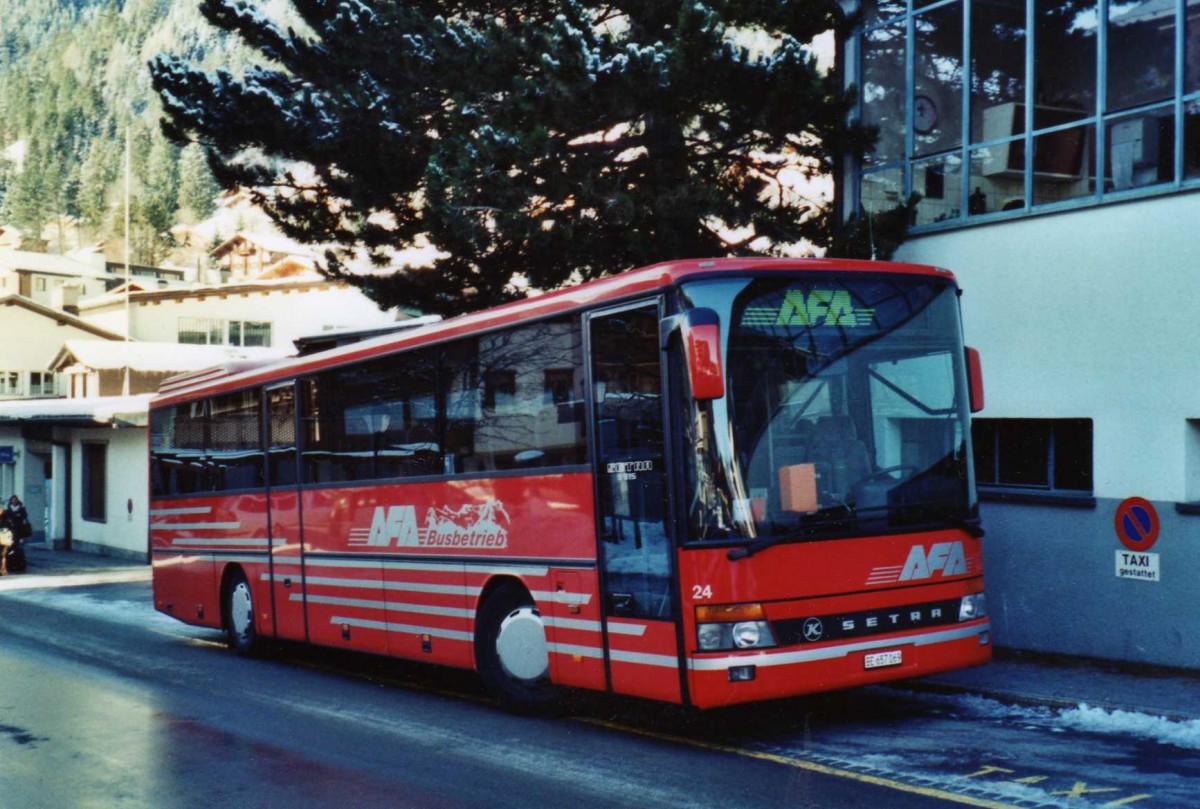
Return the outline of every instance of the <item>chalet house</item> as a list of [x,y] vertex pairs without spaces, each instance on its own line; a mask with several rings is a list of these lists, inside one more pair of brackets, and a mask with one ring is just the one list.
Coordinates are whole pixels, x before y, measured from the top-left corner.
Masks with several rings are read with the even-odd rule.
[[301,245],[283,236],[239,233],[218,246],[210,254],[218,265],[222,281],[238,281],[260,276],[277,264],[284,261],[299,262],[311,270],[316,257],[312,248]]

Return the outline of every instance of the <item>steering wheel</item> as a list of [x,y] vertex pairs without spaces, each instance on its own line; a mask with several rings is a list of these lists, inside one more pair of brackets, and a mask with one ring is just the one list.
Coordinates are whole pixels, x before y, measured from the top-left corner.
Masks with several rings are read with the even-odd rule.
[[905,478],[904,472],[919,473],[920,468],[911,464],[901,464],[879,469],[867,476],[866,480],[871,481],[888,478],[894,476],[895,481]]

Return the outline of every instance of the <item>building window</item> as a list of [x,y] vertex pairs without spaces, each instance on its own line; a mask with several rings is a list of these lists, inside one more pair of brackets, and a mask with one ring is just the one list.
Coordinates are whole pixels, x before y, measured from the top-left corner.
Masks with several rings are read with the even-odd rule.
[[1200,34],[1200,0],[1172,3],[1147,0],[1102,3],[1073,0],[1027,0],[1023,3],[975,0],[907,4],[877,0],[864,3],[863,29],[857,34],[857,74],[849,78],[861,87],[860,121],[881,131],[877,143],[852,178],[853,204],[863,212],[889,209],[912,193],[922,195],[912,224],[915,230],[959,224],[988,215],[1016,216],[1044,209],[1092,204],[1157,187],[1165,191],[1200,185],[1200,59],[1195,58]]
[[229,332],[231,345],[254,347],[269,347],[271,343],[271,324],[267,322],[235,321],[230,321]]
[[517,395],[516,372],[512,370],[502,369],[500,370],[489,370],[484,373],[484,407],[489,410],[496,411],[513,411],[517,406]]
[[36,277],[34,280],[34,285],[35,291],[42,292],[46,291],[47,287],[46,278],[42,277]]
[[574,369],[566,369],[547,369],[544,373],[543,403],[549,405],[558,405],[567,404],[572,401],[574,388]]
[[101,522],[106,521],[106,465],[107,445],[99,443],[84,443],[82,447],[82,480],[83,484],[82,499],[82,515],[85,520]]
[[1026,492],[1071,495],[1090,495],[1093,491],[1093,422],[1089,419],[975,419],[972,425],[976,478],[981,491],[1017,490]]
[[270,347],[272,323],[214,318],[179,318],[178,329],[178,342],[182,344],[223,345],[250,347]]
[[14,371],[0,371],[0,396],[14,396],[21,395],[21,373]]
[[42,372],[34,371],[30,373],[30,388],[29,395],[32,397],[51,397],[57,395],[57,375],[53,372]]

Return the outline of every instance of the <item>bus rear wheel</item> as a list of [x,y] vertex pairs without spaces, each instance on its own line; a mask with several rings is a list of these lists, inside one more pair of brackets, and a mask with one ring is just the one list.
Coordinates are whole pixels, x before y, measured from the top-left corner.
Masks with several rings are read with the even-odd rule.
[[522,587],[512,582],[501,585],[487,597],[477,615],[475,648],[477,669],[489,691],[508,709],[520,713],[548,713],[558,706],[559,691],[549,682],[549,657],[544,624],[531,597]]
[[253,594],[246,576],[240,571],[235,571],[231,576],[226,586],[224,600],[224,612],[226,639],[229,647],[241,655],[252,655],[257,651],[259,644],[255,621]]

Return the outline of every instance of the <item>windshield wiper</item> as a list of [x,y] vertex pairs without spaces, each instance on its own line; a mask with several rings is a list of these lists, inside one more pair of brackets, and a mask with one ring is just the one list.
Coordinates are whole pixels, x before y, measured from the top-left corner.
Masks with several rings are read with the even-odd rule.
[[[856,510],[846,505],[829,506],[809,516],[816,518],[807,521],[796,531],[768,536],[747,545],[731,549],[726,555],[729,560],[734,561],[750,557],[759,552],[783,543],[810,538],[817,529],[849,524],[850,520],[872,513],[884,513],[894,511],[892,506],[878,506]],[[958,521],[972,537],[981,538],[984,534],[979,517],[965,517]]]
[[855,511],[846,505],[840,504],[814,512],[798,531],[768,536],[747,545],[731,549],[727,554],[727,558],[732,561],[743,559],[781,543],[802,539],[813,533],[814,529],[847,524],[848,520],[855,516]]

